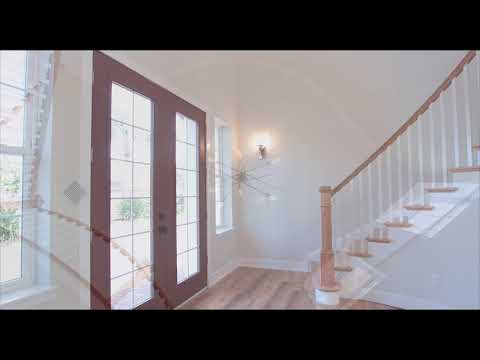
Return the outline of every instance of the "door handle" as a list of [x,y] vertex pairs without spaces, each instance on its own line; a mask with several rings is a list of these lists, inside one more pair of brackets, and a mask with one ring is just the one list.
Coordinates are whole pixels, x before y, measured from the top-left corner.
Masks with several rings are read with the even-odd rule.
[[164,234],[168,233],[168,227],[165,225],[161,225],[160,227],[159,225],[159,230],[160,234]]

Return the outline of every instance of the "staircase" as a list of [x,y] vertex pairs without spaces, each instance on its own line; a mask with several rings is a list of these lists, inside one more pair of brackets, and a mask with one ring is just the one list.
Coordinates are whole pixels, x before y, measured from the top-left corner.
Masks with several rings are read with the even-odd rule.
[[338,305],[341,299],[360,299],[384,280],[385,275],[378,270],[378,266],[420,235],[432,237],[466,208],[471,201],[478,199],[480,171],[480,57],[476,51],[469,51],[438,88],[395,134],[391,137],[350,175],[334,188],[326,186],[320,188],[321,202],[322,243],[320,261],[312,261],[310,265],[312,275],[305,288],[319,305]]

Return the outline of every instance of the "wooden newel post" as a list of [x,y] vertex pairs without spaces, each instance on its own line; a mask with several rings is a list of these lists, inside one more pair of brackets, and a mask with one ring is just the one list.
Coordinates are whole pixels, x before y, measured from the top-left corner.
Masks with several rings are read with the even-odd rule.
[[335,258],[332,243],[332,188],[329,186],[324,186],[319,189],[321,196],[321,213],[322,241],[320,259],[321,264],[320,271],[321,271],[320,278],[320,290],[331,292],[335,292],[340,290],[340,286],[335,280]]

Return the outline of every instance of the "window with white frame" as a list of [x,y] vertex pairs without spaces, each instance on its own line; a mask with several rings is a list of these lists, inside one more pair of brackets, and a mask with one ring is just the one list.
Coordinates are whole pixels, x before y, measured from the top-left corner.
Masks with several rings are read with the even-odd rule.
[[38,146],[41,126],[45,121],[50,103],[51,79],[50,82],[52,51],[2,51],[0,53],[0,285],[3,292],[31,285],[35,277],[35,245],[34,247],[35,211],[31,205],[34,197],[33,181],[36,170],[36,151]]
[[232,165],[230,128],[224,124],[220,120],[216,120],[215,133],[215,193],[216,215],[216,226],[217,234],[232,229]]

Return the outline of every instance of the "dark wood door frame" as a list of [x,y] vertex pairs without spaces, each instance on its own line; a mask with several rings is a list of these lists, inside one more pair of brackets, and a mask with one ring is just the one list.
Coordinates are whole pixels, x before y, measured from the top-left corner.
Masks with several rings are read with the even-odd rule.
[[[91,177],[91,226],[93,230],[91,240],[91,309],[110,309],[110,149],[111,129],[110,121],[111,83],[115,82],[151,99],[154,105],[153,131],[154,151],[152,155],[153,174],[152,191],[153,208],[152,217],[154,287],[159,288],[167,298],[170,305],[174,307],[181,303],[206,286],[207,280],[207,241],[206,158],[206,113],[99,51],[94,50],[93,57],[94,80],[92,94],[92,154]],[[199,226],[198,231],[200,272],[179,285],[176,284],[176,187],[175,150],[175,116],[177,112],[193,120],[198,124],[199,136]],[[163,308],[163,302],[158,291],[154,291],[154,298],[140,308]]]

